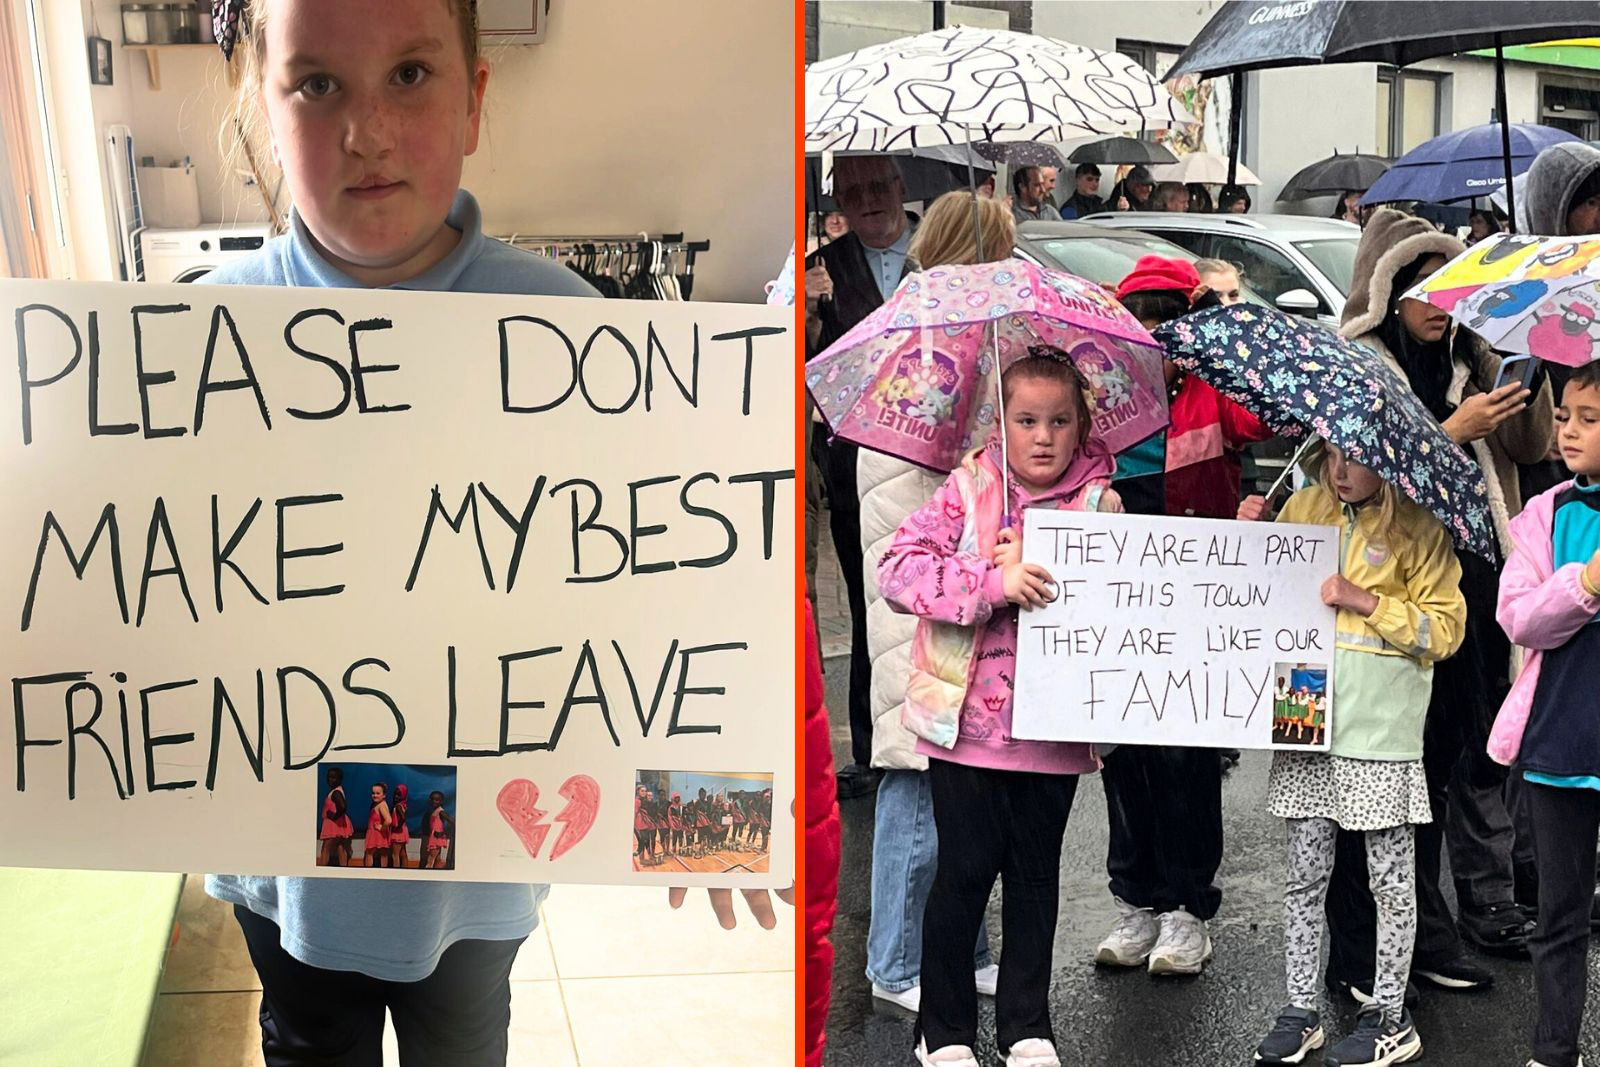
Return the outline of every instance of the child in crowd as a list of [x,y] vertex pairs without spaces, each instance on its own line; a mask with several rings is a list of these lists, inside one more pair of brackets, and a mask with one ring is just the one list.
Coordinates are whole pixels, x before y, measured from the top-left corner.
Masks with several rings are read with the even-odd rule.
[[1596,663],[1600,661],[1600,431],[1600,363],[1590,363],[1575,371],[1564,386],[1556,416],[1558,448],[1573,479],[1536,496],[1510,524],[1514,549],[1502,573],[1497,618],[1512,642],[1528,651],[1526,664],[1496,719],[1487,750],[1496,761],[1515,766],[1528,785],[1525,794],[1532,818],[1539,880],[1539,921],[1530,942],[1539,1004],[1530,1067],[1581,1067],[1578,1042],[1585,1004],[1591,906],[1596,880],[1595,858],[1600,829],[1600,719],[1595,718]]
[[[1106,873],[1119,918],[1095,950],[1096,964],[1146,968],[1152,975],[1193,975],[1201,972],[1215,952],[1207,924],[1221,908],[1222,890],[1215,880],[1225,851],[1222,806],[1223,757],[1215,750],[1190,746],[1122,745],[1106,757],[1101,779],[1106,795],[1109,832]],[[1233,519],[1239,505],[1244,447],[1273,435],[1263,423],[1202,380],[1165,361],[1170,420],[1167,428],[1119,453],[1114,484],[1128,512],[1136,514]],[[1194,264],[1184,259],[1143,256],[1115,290],[1118,301],[1149,330],[1190,313],[1192,299],[1203,286]]]
[[1201,259],[1194,264],[1201,284],[1194,293],[1193,310],[1200,310],[1212,306],[1230,306],[1242,301],[1241,281],[1242,273],[1238,265],[1221,259]]
[[404,869],[407,865],[407,847],[409,842],[408,815],[408,787],[404,784],[396,784],[390,806],[391,816],[389,837],[391,854],[391,866],[398,869]]
[[364,865],[368,867],[392,867],[392,857],[390,853],[390,829],[392,817],[386,798],[386,786],[382,783],[375,783],[371,790],[371,805],[364,845]]
[[348,866],[351,858],[350,842],[353,836],[353,826],[349,817],[343,787],[343,770],[338,767],[328,767],[325,777],[328,789],[322,808],[322,822],[319,835],[321,850],[318,861],[318,866]]
[[[1328,444],[1314,483],[1289,498],[1279,520],[1341,527],[1340,570],[1323,584],[1322,599],[1337,610],[1334,661],[1339,700],[1328,752],[1274,752],[1268,787],[1268,810],[1289,822],[1285,902],[1285,964],[1289,1001],[1254,1055],[1258,1063],[1297,1064],[1326,1041],[1317,1011],[1324,907],[1339,829],[1364,832],[1370,885],[1377,904],[1377,961],[1372,1004],[1363,1010],[1354,1033],[1338,1043],[1322,1061],[1330,1067],[1385,1067],[1419,1058],[1423,1045],[1404,1002],[1416,931],[1416,878],[1412,826],[1432,820],[1422,759],[1423,729],[1432,687],[1432,664],[1454,653],[1461,641],[1467,608],[1459,589],[1460,567],[1443,524],[1373,472]],[[1239,519],[1261,519],[1266,502],[1254,495],[1240,505]],[[1316,730],[1316,707],[1308,701],[1304,719]]]
[[924,914],[917,1057],[924,1066],[976,1067],[978,1009],[972,950],[996,876],[1004,876],[1003,934],[1007,951],[997,990],[996,1026],[1008,1067],[1058,1067],[1049,1015],[1052,946],[1057,920],[1061,844],[1080,773],[1096,768],[1088,745],[1015,740],[1010,733],[1019,609],[1043,605],[1053,593],[1046,569],[1021,562],[1020,535],[1002,516],[1020,519],[1024,507],[1087,511],[1121,511],[1120,500],[1108,485],[1115,461],[1090,434],[1088,385],[1065,353],[1037,345],[1002,374],[1006,432],[968,456],[930,500],[901,525],[877,572],[882,594],[896,609],[918,616],[905,716],[929,762],[934,821],[940,844],[934,879]]

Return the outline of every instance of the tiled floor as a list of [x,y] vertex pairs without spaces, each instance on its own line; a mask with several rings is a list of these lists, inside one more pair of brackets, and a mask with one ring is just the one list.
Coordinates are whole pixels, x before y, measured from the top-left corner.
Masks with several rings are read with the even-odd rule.
[[[764,932],[738,902],[739,926],[732,932],[719,927],[703,894],[694,890],[680,912],[669,910],[664,889],[557,885],[544,903],[542,924],[521,950],[512,973],[511,1066],[516,1067],[620,1067],[648,1063],[653,1067],[688,1067],[714,1061],[728,1067],[759,1067],[792,1062],[794,1046],[794,913],[777,903],[778,928]],[[204,895],[200,875],[187,879],[179,911],[179,937],[169,955],[145,1057],[145,1067],[258,1067],[262,1062],[258,1022],[259,984],[230,909]],[[399,1063],[391,1030],[386,1039],[386,1065]]]

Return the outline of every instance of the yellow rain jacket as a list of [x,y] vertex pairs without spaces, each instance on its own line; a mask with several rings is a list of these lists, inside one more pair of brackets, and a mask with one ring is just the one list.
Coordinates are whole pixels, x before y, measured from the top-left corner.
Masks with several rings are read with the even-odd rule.
[[1461,569],[1444,526],[1424,509],[1402,497],[1387,543],[1372,537],[1379,513],[1378,507],[1351,508],[1319,485],[1312,485],[1290,497],[1277,521],[1341,527],[1341,572],[1350,582],[1378,596],[1377,608],[1367,618],[1342,608],[1336,618],[1330,753],[1345,757],[1376,760],[1414,760],[1422,757],[1424,722],[1431,695],[1433,663],[1453,655],[1462,641],[1467,608],[1459,588]]

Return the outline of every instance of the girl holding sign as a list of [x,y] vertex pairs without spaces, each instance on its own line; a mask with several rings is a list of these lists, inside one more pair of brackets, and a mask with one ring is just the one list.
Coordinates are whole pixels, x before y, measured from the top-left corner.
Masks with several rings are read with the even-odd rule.
[[[1269,783],[1268,810],[1289,823],[1285,908],[1285,963],[1289,1000],[1255,1054],[1259,1063],[1297,1064],[1326,1040],[1316,1009],[1324,907],[1340,829],[1363,832],[1371,890],[1378,906],[1377,962],[1372,1005],[1362,1011],[1355,1032],[1337,1044],[1324,1061],[1330,1065],[1380,1067],[1414,1060],[1423,1047],[1404,1001],[1417,925],[1414,825],[1432,821],[1422,757],[1424,723],[1430,699],[1433,663],[1454,653],[1461,642],[1467,607],[1459,589],[1460,567],[1443,524],[1372,472],[1328,444],[1316,483],[1290,497],[1279,521],[1341,526],[1342,570],[1323,585],[1322,599],[1337,610],[1335,668],[1341,705],[1328,753],[1275,751]],[[1266,502],[1252,495],[1238,509],[1242,520],[1261,519]],[[1303,720],[1316,732],[1319,713],[1309,692]]]
[[[877,571],[882,595],[897,610],[918,616],[904,718],[926,756],[939,846],[934,880],[924,913],[917,1057],[924,1066],[975,1067],[978,1018],[973,949],[996,876],[1004,877],[1003,936],[1007,949],[997,991],[996,1026],[1008,1067],[1058,1067],[1048,1007],[1063,836],[1080,774],[1095,769],[1095,757],[1087,744],[1015,741],[1011,728],[1019,608],[1042,606],[1051,595],[1047,570],[1021,561],[1020,535],[1001,520],[1028,507],[1083,511],[1121,511],[1120,498],[1108,487],[1115,460],[1090,437],[1088,386],[1066,354],[1040,345],[1002,374],[1007,430],[967,457],[929,501],[900,526]],[[1011,499],[1005,500],[1001,463],[1009,466]]]
[[[477,200],[459,186],[465,158],[476,150],[490,66],[480,57],[476,3],[464,0],[215,0],[220,48],[239,70],[237,108],[220,130],[225,143],[251,138],[256,159],[277,159],[294,205],[287,234],[205,276],[206,283],[348,288],[370,287],[582,297],[598,295],[574,271],[486,236]],[[375,1063],[381,1061],[386,1007],[393,1016],[402,1060],[465,1067],[499,1067],[507,1062],[511,966],[521,944],[535,927],[544,885],[219,875],[207,877],[207,893],[233,905],[262,984],[262,1047],[267,1067],[297,1063]],[[451,865],[450,820],[436,794],[426,823],[427,853],[434,867]],[[773,922],[764,892],[752,906],[763,923]],[[734,922],[729,906],[712,899],[728,926]],[[454,360],[459,353],[418,354]]]

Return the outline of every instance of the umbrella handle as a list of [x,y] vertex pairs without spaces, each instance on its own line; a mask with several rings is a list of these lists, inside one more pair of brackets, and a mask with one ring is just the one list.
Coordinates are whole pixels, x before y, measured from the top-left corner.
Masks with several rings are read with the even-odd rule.
[[1310,435],[1306,440],[1296,451],[1286,465],[1284,470],[1269,489],[1264,499],[1266,504],[1269,508],[1273,500],[1288,483],[1294,471],[1304,456],[1319,439],[1314,435]]

